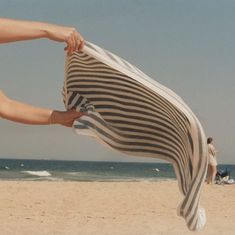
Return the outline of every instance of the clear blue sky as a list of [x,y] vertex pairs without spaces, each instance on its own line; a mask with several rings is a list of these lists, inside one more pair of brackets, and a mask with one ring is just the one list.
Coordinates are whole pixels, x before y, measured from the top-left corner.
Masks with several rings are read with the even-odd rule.
[[[219,151],[218,160],[222,163],[235,163],[234,143],[235,137],[235,125],[234,121],[235,111],[234,105],[235,95],[235,48],[234,44],[235,38],[235,1],[229,0],[141,0],[82,0],[39,0],[0,0],[0,17],[43,21],[76,27],[86,39],[111,51],[124,58],[138,67],[154,79],[173,90],[185,100],[201,121],[207,136],[214,136],[215,144]],[[38,106],[64,109],[61,94],[61,90],[64,77],[64,45],[44,40],[31,41],[0,45],[1,88],[12,98]],[[106,148],[87,137],[75,135],[72,130],[57,126],[44,127],[19,125],[0,119],[0,158],[41,158],[87,160],[133,161],[149,161],[148,159],[132,158]]]

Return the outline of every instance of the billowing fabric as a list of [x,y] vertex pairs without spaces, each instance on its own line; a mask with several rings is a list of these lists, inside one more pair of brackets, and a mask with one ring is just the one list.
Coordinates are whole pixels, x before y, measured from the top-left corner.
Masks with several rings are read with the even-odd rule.
[[177,178],[180,191],[184,198],[178,207],[178,214],[185,218],[187,225],[190,230],[196,230],[202,228],[205,223],[205,213],[203,209],[199,207],[199,199],[201,190],[205,177],[208,159],[207,154],[207,145],[205,136],[202,128],[198,120],[182,99],[169,89],[160,84],[146,75],[137,68],[121,58],[93,44],[87,42],[83,51],[74,53],[66,61],[64,88],[63,90],[64,100],[67,109],[75,108],[79,110],[87,111],[87,115],[83,116],[74,122],[74,128],[78,134],[85,134],[96,137],[104,143],[112,148],[130,155],[163,159],[173,164]]

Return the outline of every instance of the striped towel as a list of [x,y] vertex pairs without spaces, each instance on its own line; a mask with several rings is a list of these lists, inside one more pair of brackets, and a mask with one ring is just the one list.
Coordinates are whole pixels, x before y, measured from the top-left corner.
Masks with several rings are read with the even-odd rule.
[[187,225],[190,230],[196,230],[203,227],[206,220],[204,211],[199,205],[200,192],[205,178],[208,158],[206,139],[202,128],[197,118],[180,97],[170,90],[149,77],[137,68],[121,58],[91,43],[86,42],[83,52],[76,52],[66,59],[65,77],[63,93],[64,102],[67,109],[75,108],[78,110],[87,111],[87,115],[83,116],[74,122],[75,131],[79,134],[85,134],[95,137],[112,148],[130,155],[163,159],[173,164],[177,179],[180,191],[183,195],[183,199],[178,208],[178,215],[185,218]]

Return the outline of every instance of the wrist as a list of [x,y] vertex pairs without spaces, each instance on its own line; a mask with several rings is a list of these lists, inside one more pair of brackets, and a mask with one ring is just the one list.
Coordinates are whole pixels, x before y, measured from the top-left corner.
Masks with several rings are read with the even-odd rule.
[[45,23],[40,23],[39,27],[40,31],[41,34],[43,38],[47,38],[50,39],[50,35],[52,34],[52,28],[49,24]]
[[58,111],[51,111],[48,121],[49,126],[50,125],[54,124],[58,124],[57,121]]
[[57,25],[44,23],[42,26],[42,32],[45,38],[55,41],[60,42],[64,42],[65,40],[65,38],[63,32],[63,27]]

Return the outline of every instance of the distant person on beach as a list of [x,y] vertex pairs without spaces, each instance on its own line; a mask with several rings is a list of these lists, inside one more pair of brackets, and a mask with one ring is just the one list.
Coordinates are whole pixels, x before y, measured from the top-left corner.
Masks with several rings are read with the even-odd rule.
[[[64,48],[70,56],[72,52],[81,50],[84,45],[84,39],[76,29],[72,27],[67,27],[51,24],[41,22],[25,21],[16,20],[3,18],[0,18],[0,43],[7,43],[19,41],[37,39],[42,38],[46,38],[55,41],[60,42],[64,42],[68,45]],[[83,113],[74,110],[64,111],[60,111],[36,107],[13,100],[9,98],[0,90],[0,117],[6,119],[16,122],[27,124],[39,125],[60,124],[66,126],[71,126],[74,120],[79,117],[83,115]]]
[[208,150],[209,157],[208,166],[208,170],[207,183],[209,184],[213,184],[215,182],[215,178],[217,171],[217,165],[216,154],[217,152],[213,144],[213,138],[211,137],[210,136],[207,140]]

